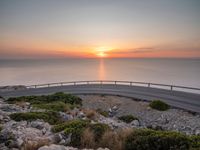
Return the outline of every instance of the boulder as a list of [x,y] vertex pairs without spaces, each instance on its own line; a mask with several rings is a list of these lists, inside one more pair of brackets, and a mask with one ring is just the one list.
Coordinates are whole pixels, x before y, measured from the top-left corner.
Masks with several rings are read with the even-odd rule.
[[135,127],[136,127],[140,126],[140,122],[137,120],[133,120],[130,124]]
[[62,145],[60,145],[50,144],[52,145],[40,147],[38,150],[79,150],[76,148],[70,147],[66,147]]
[[60,115],[64,121],[71,120],[74,118],[71,114],[67,114],[63,112],[59,112]]
[[200,129],[198,129],[195,131],[195,135],[200,135]]

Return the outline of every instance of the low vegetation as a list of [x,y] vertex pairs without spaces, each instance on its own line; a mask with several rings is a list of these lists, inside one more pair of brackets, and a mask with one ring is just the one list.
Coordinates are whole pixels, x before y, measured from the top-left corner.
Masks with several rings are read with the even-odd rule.
[[99,116],[99,115],[95,110],[91,109],[83,109],[83,111],[87,118],[91,119],[92,120],[97,120]]
[[55,125],[52,130],[55,132],[65,131],[63,132],[68,135],[71,134],[71,141],[70,145],[75,147],[86,148],[92,148],[94,149],[98,147],[106,147],[113,150],[162,150],[177,150],[175,149],[184,150],[188,150],[192,148],[192,150],[196,150],[200,147],[199,142],[199,136],[188,136],[177,132],[167,131],[159,131],[148,129],[124,129],[120,131],[115,131],[111,130],[109,126],[105,124],[99,123],[93,124],[89,121],[85,120],[73,120],[57,125]]
[[118,119],[126,123],[129,123],[133,121],[134,120],[138,120],[138,118],[133,116],[134,115],[126,115],[118,117]]
[[135,130],[126,138],[124,147],[125,147],[126,150],[161,150],[159,149],[166,150],[177,150],[175,149],[184,150],[188,150],[190,147],[190,143],[189,138],[185,135],[176,132],[162,131],[158,131],[146,129],[138,129],[136,130]]
[[191,137],[190,135],[190,140],[192,148],[195,150],[200,149],[200,135],[192,135]]
[[[71,141],[69,145],[80,148],[90,148],[95,149],[99,147],[106,147],[112,150],[178,150],[196,150],[200,149],[200,136],[189,136],[176,132],[166,131],[147,129],[130,129],[112,130],[108,125],[100,123],[92,123],[91,119],[92,120],[98,120],[97,118],[100,114],[108,118],[108,112],[104,111],[100,109],[95,110],[87,109],[81,109],[86,116],[89,120],[85,120],[77,119],[64,122],[60,116],[58,111],[66,112],[71,109],[75,107],[81,107],[83,101],[78,97],[74,96],[60,92],[51,95],[43,96],[26,96],[14,98],[9,98],[8,101],[10,103],[14,103],[22,107],[26,107],[26,102],[29,102],[33,107],[47,110],[44,112],[36,112],[16,113],[10,114],[10,118],[16,121],[26,120],[31,121],[39,119],[42,119],[52,125],[52,132],[56,133],[61,131],[67,135],[71,135]],[[157,100],[151,102],[150,105],[151,108],[162,111],[169,109],[169,105],[161,101]],[[123,122],[130,123],[134,120],[138,120],[138,118],[132,115],[125,115],[117,118]],[[39,145],[35,145],[34,150],[42,145],[48,144],[48,141],[41,141]],[[28,142],[23,146],[29,149],[29,147],[34,147]],[[9,140],[5,142],[9,145]],[[2,128],[0,124],[0,132]]]
[[95,123],[97,124],[90,124],[89,127],[90,130],[93,131],[94,135],[94,139],[97,143],[101,138],[102,136],[105,132],[110,130],[110,127],[108,125],[100,123]]
[[66,94],[62,92],[57,92],[59,93],[55,93],[51,95],[32,96],[13,97],[8,99],[8,103],[24,102],[28,102],[32,104],[42,104],[51,103],[56,101],[57,102],[62,102],[66,104],[77,105],[82,105],[82,100],[78,97],[70,94]]
[[51,102],[53,103],[39,104],[33,104],[34,109],[35,108],[44,109],[52,111],[58,111],[67,112],[69,110],[74,108],[75,106],[76,105],[67,104],[63,102]]
[[106,111],[103,111],[103,110],[99,108],[99,109],[96,110],[98,113],[105,117],[108,117],[109,115],[110,114]]
[[57,112],[53,112],[49,111],[50,112],[32,112],[20,113],[16,113],[10,114],[10,118],[16,121],[27,120],[27,121],[31,121],[39,119],[43,119],[45,122],[49,122],[47,123],[54,125],[52,124],[57,124],[62,122],[62,120],[60,116]]
[[[72,134],[71,138],[71,142],[70,145],[75,146],[81,146],[81,142],[84,145],[89,145],[88,140],[92,140],[90,139],[83,139],[83,135],[85,137],[87,137],[86,133],[93,135],[94,138],[92,139],[94,140],[93,143],[96,143],[102,136],[106,131],[110,129],[108,125],[99,123],[93,124],[91,124],[89,120],[72,120],[61,124],[55,125],[52,129],[53,132],[57,132],[64,131],[65,134],[67,135]],[[86,130],[88,131],[85,131]]]
[[62,130],[68,129],[66,130],[70,129],[70,130],[74,129],[83,128],[87,126],[89,126],[87,125],[91,122],[88,120],[83,120],[75,119],[77,120],[73,120],[67,121],[63,123],[55,125],[52,129],[52,131],[56,133],[57,132],[64,131]]
[[158,100],[156,100],[152,101],[149,105],[150,107],[157,110],[162,111],[168,110],[170,108],[169,105],[162,101]]

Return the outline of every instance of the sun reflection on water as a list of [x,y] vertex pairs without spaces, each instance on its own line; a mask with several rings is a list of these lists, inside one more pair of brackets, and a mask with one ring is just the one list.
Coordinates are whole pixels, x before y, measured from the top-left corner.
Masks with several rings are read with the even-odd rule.
[[99,62],[99,72],[98,70],[99,74],[98,77],[99,75],[99,80],[105,80],[105,71],[104,60],[102,57]]

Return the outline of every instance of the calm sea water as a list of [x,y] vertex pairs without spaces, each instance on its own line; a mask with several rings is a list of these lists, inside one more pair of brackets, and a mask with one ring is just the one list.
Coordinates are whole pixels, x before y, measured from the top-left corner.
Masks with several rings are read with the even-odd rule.
[[124,59],[60,59],[38,60],[0,60],[0,86],[7,85],[28,85],[46,83],[65,81],[88,80],[120,80],[139,81],[178,85],[196,87],[200,87],[200,59],[128,59],[122,58]]

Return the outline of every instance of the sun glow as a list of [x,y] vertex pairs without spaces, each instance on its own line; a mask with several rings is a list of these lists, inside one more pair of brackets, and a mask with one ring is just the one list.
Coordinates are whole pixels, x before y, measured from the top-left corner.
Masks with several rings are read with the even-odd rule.
[[112,50],[112,48],[104,47],[97,47],[99,48],[95,48],[95,51],[97,52],[95,52],[97,56],[103,58],[103,57],[107,57],[108,56],[107,52]]
[[106,57],[106,54],[103,52],[99,52],[97,55],[97,56],[102,57]]

